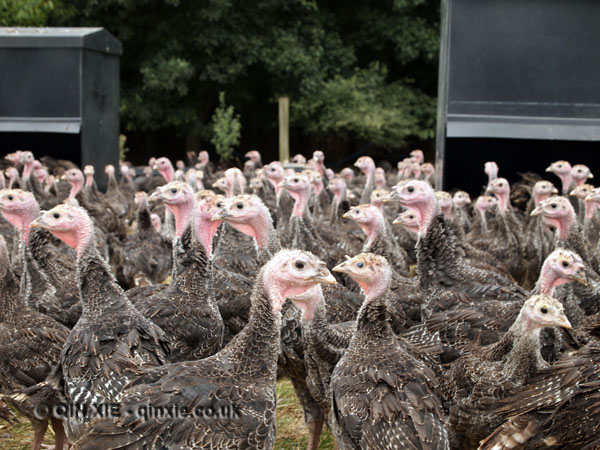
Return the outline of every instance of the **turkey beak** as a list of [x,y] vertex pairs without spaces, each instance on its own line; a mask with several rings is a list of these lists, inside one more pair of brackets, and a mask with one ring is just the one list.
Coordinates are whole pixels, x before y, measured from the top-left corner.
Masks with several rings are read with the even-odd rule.
[[552,166],[550,166],[546,168],[545,171],[546,172],[552,172]]
[[42,214],[32,221],[30,225],[31,228],[40,228],[45,229],[47,228],[47,224],[45,223],[43,218],[43,214]]
[[156,190],[149,196],[148,201],[151,202],[155,202],[161,200],[161,194],[160,190]]
[[551,191],[552,194],[558,194],[558,189],[555,187],[553,187]]
[[313,278],[314,281],[323,284],[335,285],[337,282],[335,278],[329,271],[326,267],[322,267],[319,271],[319,274]]
[[228,212],[224,210],[220,210],[214,214],[211,219],[211,221],[221,221],[226,220],[231,217],[229,213],[226,213]]
[[569,194],[569,196],[576,196],[576,193],[574,188]]
[[285,179],[279,183],[278,183],[277,187],[281,189],[282,188],[286,188],[288,186]]
[[588,176],[588,179],[593,179],[594,177],[592,173],[590,172]]
[[576,274],[572,276],[572,279],[586,286],[588,285],[587,278],[584,267],[581,267],[577,272]]
[[398,200],[398,195],[397,191],[393,188],[392,189],[382,200],[383,203],[389,203]]
[[336,272],[345,273],[346,271],[346,267],[347,263],[346,261],[339,264],[332,269],[332,271]]
[[569,320],[568,319],[563,313],[560,318],[556,321],[556,326],[559,326],[566,329],[571,329],[572,327]]
[[401,223],[401,219],[399,215],[397,218],[393,220],[392,224],[399,224]]
[[542,213],[542,209],[541,206],[537,206],[530,214],[532,216],[537,216],[541,214]]

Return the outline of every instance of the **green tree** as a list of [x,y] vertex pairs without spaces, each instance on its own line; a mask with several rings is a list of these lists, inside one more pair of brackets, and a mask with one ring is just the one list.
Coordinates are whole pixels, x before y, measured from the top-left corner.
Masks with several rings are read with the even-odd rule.
[[213,134],[211,141],[222,161],[227,161],[231,159],[235,147],[239,145],[241,133],[241,125],[239,115],[235,114],[234,107],[225,105],[225,92],[219,92],[219,104],[212,118],[212,126]]
[[73,10],[67,7],[59,0],[0,0],[0,27],[13,26],[36,27],[46,26],[54,21],[64,20],[74,14]]
[[[38,15],[26,13],[31,22],[73,26],[103,26],[123,42],[124,52],[121,61],[121,126],[130,137],[131,157],[143,151],[165,152],[165,136],[175,136],[179,141],[168,140],[168,146],[183,153],[183,139],[193,137],[208,143],[213,134],[211,119],[219,104],[218,92],[227,91],[228,100],[240,114],[244,132],[239,145],[267,150],[266,159],[277,154],[277,96],[289,96],[292,121],[291,146],[309,151],[324,141],[337,143],[341,153],[369,141],[387,152],[417,143],[425,148],[432,142],[437,73],[439,2],[420,0],[356,0],[342,4],[334,0],[256,0],[251,2],[240,0],[60,0],[0,0],[0,5],[37,4],[36,12],[54,4],[55,12]],[[4,25],[21,24],[14,14],[8,14]]]

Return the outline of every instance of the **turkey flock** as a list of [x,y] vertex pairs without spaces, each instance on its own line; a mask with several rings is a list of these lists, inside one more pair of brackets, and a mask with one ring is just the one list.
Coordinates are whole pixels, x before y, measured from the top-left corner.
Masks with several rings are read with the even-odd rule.
[[[594,176],[588,167],[557,160],[546,169],[548,180],[530,172],[511,186],[493,161],[483,167],[489,181],[474,202],[465,191],[445,192],[432,189],[433,166],[416,149],[392,171],[378,167],[368,155],[337,173],[326,167],[324,153],[316,150],[308,161],[300,154],[284,164],[275,161],[263,166],[259,151],[248,151],[245,167],[216,171],[207,152],[188,152],[186,162],[154,157],[145,168],[121,162],[119,182],[111,165],[104,167],[108,185],[104,193],[94,183],[95,168],[19,151],[6,155],[0,167],[0,417],[12,424],[26,416],[34,428],[33,450],[39,450],[49,424],[54,431],[55,449],[270,449],[276,444],[276,381],[284,376],[290,379],[303,410],[311,450],[317,449],[324,423],[331,429],[337,449],[477,449],[600,448],[600,200],[600,189],[585,183]],[[560,180],[560,192],[551,182]]]

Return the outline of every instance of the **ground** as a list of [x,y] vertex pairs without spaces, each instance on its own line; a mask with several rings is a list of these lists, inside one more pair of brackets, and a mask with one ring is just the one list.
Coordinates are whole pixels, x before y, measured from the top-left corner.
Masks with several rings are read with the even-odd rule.
[[[278,404],[277,411],[277,439],[274,448],[278,450],[288,450],[305,449],[308,437],[307,429],[305,427],[301,408],[298,402],[291,384],[288,380],[280,380],[277,387]],[[13,426],[0,422],[0,447],[4,450],[30,450],[33,434],[29,421],[25,417],[19,416],[21,423]],[[333,439],[328,429],[324,429],[320,442],[319,450],[333,449]],[[53,436],[50,427],[44,440],[44,444],[53,444]]]

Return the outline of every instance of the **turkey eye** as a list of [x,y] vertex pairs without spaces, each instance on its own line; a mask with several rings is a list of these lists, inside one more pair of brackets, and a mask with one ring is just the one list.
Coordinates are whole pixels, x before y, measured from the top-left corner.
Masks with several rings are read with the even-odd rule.
[[293,181],[294,182],[298,183],[296,182],[298,182],[298,178],[294,178]]
[[8,198],[9,201],[12,201],[14,199],[13,195],[9,195]]
[[301,261],[296,261],[295,263],[295,267],[300,270],[302,270],[305,266],[303,262]]
[[177,193],[177,189],[176,188],[172,188],[171,191],[173,193]]
[[221,208],[223,206],[222,202],[217,202],[215,206],[218,208]]
[[410,193],[414,192],[414,188],[413,186],[409,186],[407,189],[408,192]]
[[554,203],[550,205],[552,209],[553,207],[553,209],[557,208],[557,204]]
[[569,265],[570,264],[566,261],[563,261],[562,264],[563,267],[568,267]]
[[362,262],[358,262],[357,265],[357,267],[362,268],[364,267],[364,263]]
[[59,213],[55,212],[53,215],[54,218],[57,219],[61,216],[60,215]]
[[542,314],[546,314],[548,313],[548,309],[546,307],[542,307],[540,310]]
[[235,206],[239,209],[243,209],[243,207],[244,207],[242,203],[239,203]]

